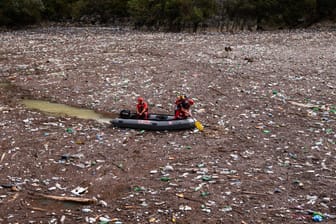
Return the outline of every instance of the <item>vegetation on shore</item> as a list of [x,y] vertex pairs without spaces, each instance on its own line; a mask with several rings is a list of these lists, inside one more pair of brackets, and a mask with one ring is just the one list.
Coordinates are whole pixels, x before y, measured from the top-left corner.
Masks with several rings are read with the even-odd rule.
[[88,24],[93,24],[130,25],[138,29],[144,28],[154,30],[181,31],[185,29],[191,29],[195,32],[201,27],[214,27],[220,30],[233,28],[238,29],[255,29],[304,27],[325,19],[336,19],[336,0],[279,0],[2,0],[0,3],[0,26],[11,28],[22,27],[43,22],[64,22]]

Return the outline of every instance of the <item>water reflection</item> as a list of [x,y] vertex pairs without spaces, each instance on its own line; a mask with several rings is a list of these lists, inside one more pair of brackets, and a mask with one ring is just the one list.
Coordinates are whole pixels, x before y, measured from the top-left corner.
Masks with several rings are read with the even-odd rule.
[[112,115],[107,116],[100,113],[98,113],[93,110],[86,109],[74,107],[69,106],[64,104],[52,103],[47,101],[39,100],[33,100],[25,99],[27,100],[22,100],[21,103],[30,109],[35,109],[40,111],[58,116],[67,116],[76,117],[82,119],[90,119],[95,120],[102,123],[109,123],[112,117],[117,117]]

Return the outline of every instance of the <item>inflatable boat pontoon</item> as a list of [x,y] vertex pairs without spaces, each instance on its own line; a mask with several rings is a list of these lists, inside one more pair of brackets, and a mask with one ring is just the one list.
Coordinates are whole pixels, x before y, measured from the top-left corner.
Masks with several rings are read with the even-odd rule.
[[195,128],[195,121],[193,118],[181,119],[174,119],[174,115],[156,114],[149,114],[147,119],[137,119],[135,113],[132,113],[128,110],[121,110],[119,118],[112,119],[111,122],[112,126],[122,128],[140,129],[145,130],[161,131],[168,130],[179,130],[190,129]]

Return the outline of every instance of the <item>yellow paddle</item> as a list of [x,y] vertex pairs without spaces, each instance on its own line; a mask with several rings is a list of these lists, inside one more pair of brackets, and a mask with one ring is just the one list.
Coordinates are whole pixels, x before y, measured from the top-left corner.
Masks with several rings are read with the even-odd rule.
[[194,118],[195,122],[195,126],[199,131],[203,131],[204,127],[201,122],[197,120]]

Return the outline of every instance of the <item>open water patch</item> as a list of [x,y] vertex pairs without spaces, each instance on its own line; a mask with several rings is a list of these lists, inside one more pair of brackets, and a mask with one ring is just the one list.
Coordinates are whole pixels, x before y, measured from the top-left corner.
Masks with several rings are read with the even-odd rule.
[[0,88],[8,88],[12,86],[13,85],[9,82],[0,82]]
[[56,201],[51,199],[39,198],[41,199],[36,200],[32,202],[33,206],[39,208],[44,209],[48,211],[52,211],[66,209],[75,209],[79,207],[80,205],[79,203],[71,202]]
[[75,107],[69,106],[64,104],[54,103],[48,101],[40,100],[25,99],[20,102],[27,108],[37,110],[47,114],[51,114],[55,116],[66,116],[75,117],[81,119],[91,120],[95,120],[101,123],[110,123],[110,119],[117,117],[117,115],[111,113],[107,116],[106,114],[100,113],[97,112],[93,110]]

